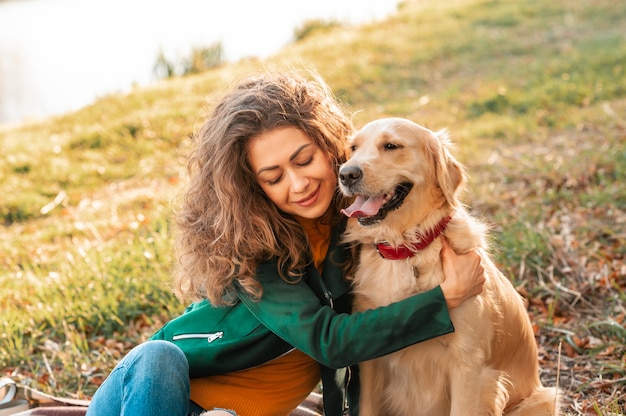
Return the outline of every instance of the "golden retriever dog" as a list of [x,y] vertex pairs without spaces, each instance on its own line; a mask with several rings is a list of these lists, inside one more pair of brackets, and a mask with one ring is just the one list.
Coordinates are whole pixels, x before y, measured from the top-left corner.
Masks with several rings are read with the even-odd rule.
[[360,364],[361,389],[360,416],[452,415],[457,416],[492,415],[533,416],[558,414],[557,389],[543,387],[540,381],[536,340],[523,300],[511,283],[496,267],[487,252],[487,227],[469,214],[459,200],[458,194],[465,180],[465,168],[451,155],[448,136],[445,131],[433,132],[406,119],[390,118],[373,121],[362,128],[351,140],[351,158],[339,168],[339,186],[344,195],[355,197],[354,203],[343,211],[349,218],[344,240],[360,247],[359,261],[353,283],[355,311],[376,308],[437,287],[444,279],[440,257],[441,239],[446,238],[457,253],[464,253],[474,249],[480,254],[486,281],[482,293],[450,311],[454,332]]

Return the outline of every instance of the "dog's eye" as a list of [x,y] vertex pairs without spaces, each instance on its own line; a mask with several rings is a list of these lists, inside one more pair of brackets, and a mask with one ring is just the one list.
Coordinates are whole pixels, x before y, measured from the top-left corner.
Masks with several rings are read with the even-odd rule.
[[383,147],[384,147],[385,150],[393,150],[398,149],[402,146],[400,146],[394,143],[385,143]]
[[353,152],[355,152],[357,148],[356,145],[351,145],[350,147],[350,151]]

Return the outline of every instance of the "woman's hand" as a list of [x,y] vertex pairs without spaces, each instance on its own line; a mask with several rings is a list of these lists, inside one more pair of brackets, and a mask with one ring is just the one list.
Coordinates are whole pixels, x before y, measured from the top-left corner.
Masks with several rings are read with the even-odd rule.
[[441,238],[443,246],[440,254],[443,266],[444,280],[440,286],[445,297],[448,308],[451,309],[458,307],[466,300],[481,293],[485,282],[484,271],[481,262],[480,256],[473,250],[465,254],[459,255],[451,248],[446,238]]

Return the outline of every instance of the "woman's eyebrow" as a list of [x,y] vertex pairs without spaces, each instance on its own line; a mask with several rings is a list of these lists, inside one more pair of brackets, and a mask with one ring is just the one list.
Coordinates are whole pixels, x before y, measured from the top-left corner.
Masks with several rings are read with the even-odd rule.
[[311,145],[313,143],[308,143],[304,144],[297,149],[296,150],[292,155],[289,160],[292,161],[297,157],[299,153],[307,147]]
[[[313,144],[311,143],[306,143],[296,149],[289,159],[290,162],[294,160],[302,150]],[[255,173],[258,175],[265,171],[269,171],[272,170],[277,169],[280,167],[278,165],[275,165],[271,166],[262,167]]]

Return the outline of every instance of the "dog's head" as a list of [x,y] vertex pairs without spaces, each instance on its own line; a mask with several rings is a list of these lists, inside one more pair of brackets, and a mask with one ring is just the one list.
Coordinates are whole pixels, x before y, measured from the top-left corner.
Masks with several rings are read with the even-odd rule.
[[373,121],[364,126],[351,140],[351,157],[339,169],[339,185],[343,194],[355,197],[354,203],[343,211],[345,215],[358,219],[359,223],[364,226],[371,226],[380,223],[388,217],[393,217],[405,224],[415,221],[421,221],[433,210],[441,209],[451,211],[459,204],[457,193],[465,178],[464,168],[452,155],[448,149],[449,143],[447,131],[433,132],[407,119],[395,118],[387,118]]

